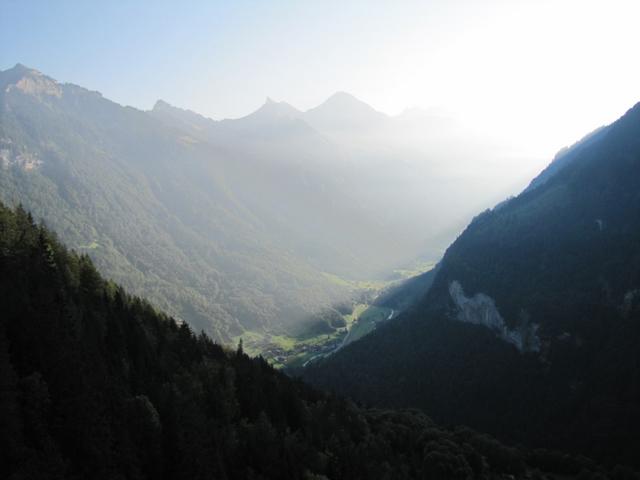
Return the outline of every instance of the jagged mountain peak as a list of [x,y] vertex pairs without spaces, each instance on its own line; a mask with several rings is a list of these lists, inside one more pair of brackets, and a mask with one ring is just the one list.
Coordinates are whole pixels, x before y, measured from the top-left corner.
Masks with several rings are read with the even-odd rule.
[[158,99],[155,103],[151,110],[147,112],[154,114],[165,114],[172,115],[187,116],[193,118],[197,118],[203,121],[211,122],[215,122],[215,121],[199,113],[194,111],[187,108],[178,107],[162,99]]
[[379,116],[386,116],[355,96],[345,91],[338,91],[330,96],[322,103],[318,106],[309,110],[308,112],[330,109],[337,113],[353,112],[357,110],[370,113]]
[[284,101],[275,101],[270,97],[266,97],[265,103],[257,110],[249,115],[256,115],[256,114],[273,116],[278,117],[287,117],[296,118],[300,116],[301,112],[290,104]]
[[7,70],[8,72],[12,72],[22,74],[40,74],[42,73],[37,70],[29,67],[21,63],[16,63],[15,66]]
[[0,85],[3,91],[8,92],[12,90],[17,90],[22,93],[38,97],[49,96],[62,97],[62,89],[57,81],[43,74],[37,70],[26,66],[18,62],[14,67],[0,72]]
[[332,95],[320,105],[305,112],[304,119],[310,123],[313,127],[323,131],[341,130],[342,129],[354,130],[367,129],[386,121],[388,117],[354,96],[344,91],[339,91]]
[[55,83],[55,80],[46,76],[41,72],[35,69],[20,63],[17,63],[12,67],[3,71],[0,69],[0,76],[3,84],[14,84],[20,81],[21,79],[29,77],[34,78],[44,78]]

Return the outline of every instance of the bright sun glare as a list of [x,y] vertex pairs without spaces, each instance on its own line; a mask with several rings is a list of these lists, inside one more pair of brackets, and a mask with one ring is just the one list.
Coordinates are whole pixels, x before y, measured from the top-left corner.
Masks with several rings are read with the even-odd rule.
[[446,30],[438,33],[448,38],[438,46],[428,29],[406,32],[403,40],[382,54],[387,64],[378,70],[378,79],[370,97],[378,97],[380,109],[397,110],[413,103],[423,107],[438,106],[454,112],[483,134],[508,141],[528,155],[549,157],[562,146],[573,142],[600,125],[611,122],[640,100],[640,65],[637,61],[638,34],[637,21],[640,16],[640,3],[633,1],[545,1],[539,2],[495,2],[490,7],[470,4],[452,14],[456,33],[448,37]]

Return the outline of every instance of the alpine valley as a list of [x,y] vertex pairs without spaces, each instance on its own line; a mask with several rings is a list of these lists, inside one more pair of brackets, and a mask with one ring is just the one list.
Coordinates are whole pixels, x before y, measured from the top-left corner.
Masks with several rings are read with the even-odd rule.
[[[466,132],[453,121],[440,115],[411,111],[393,118],[381,113],[348,94],[339,92],[318,107],[302,113],[286,103],[268,100],[259,110],[241,119],[214,121],[159,100],[151,111],[142,111],[112,103],[98,93],[70,84],[62,84],[33,69],[18,65],[0,73],[0,199],[10,206],[22,205],[37,219],[44,219],[71,248],[90,255],[101,272],[178,318],[224,342],[234,342],[242,335],[249,339],[313,337],[316,333],[340,337],[332,322],[336,306],[362,303],[362,293],[372,292],[392,278],[394,269],[413,270],[438,258],[448,242],[473,213],[472,205],[493,203],[518,175],[514,171],[501,186],[487,185],[487,179],[505,165],[462,170],[464,160],[470,165],[498,153],[497,147],[478,140],[473,156],[455,146]],[[430,134],[418,146],[416,129],[427,122]],[[454,191],[459,200],[442,206]],[[422,182],[425,167],[429,184]]]
[[392,117],[341,91],[307,111],[269,99],[255,112],[237,119],[214,120],[159,100],[148,112],[120,105],[82,87],[60,82],[21,64],[0,73],[0,478],[17,479],[429,479],[630,480],[640,478],[640,117],[640,105],[561,152],[536,178],[509,160],[508,147],[475,135],[443,112],[410,110]]

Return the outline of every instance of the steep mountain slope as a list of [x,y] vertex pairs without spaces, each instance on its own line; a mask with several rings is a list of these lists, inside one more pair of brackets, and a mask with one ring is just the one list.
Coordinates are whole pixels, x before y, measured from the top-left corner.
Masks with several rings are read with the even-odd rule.
[[[342,245],[338,250],[355,252],[360,259],[354,271],[379,273],[386,268],[386,272],[418,256],[436,260],[478,207],[492,205],[512,190],[514,182],[524,186],[527,175],[523,175],[517,156],[506,147],[479,137],[470,129],[443,112],[413,109],[395,117],[382,114],[350,94],[338,92],[317,107],[302,112],[285,103],[269,100],[254,113],[240,119],[215,121],[159,101],[150,114],[168,125],[188,131],[190,136],[209,142],[227,153],[232,152],[245,162],[250,158],[256,174],[247,180],[251,185],[258,179],[273,179],[259,184],[267,190],[249,189],[243,199],[255,209],[270,207],[269,198],[285,198],[277,207],[298,226],[308,211],[321,212],[301,231],[296,232],[304,241],[292,249],[320,253],[326,236],[331,244]],[[327,218],[319,207],[304,202],[315,186],[321,188],[317,198],[327,197],[332,208]],[[352,264],[359,259],[340,258],[334,254],[321,259],[325,263],[334,258],[332,269]],[[286,201],[289,190],[297,185],[306,195],[294,190],[296,202]],[[301,179],[294,184],[283,182],[283,178]]]
[[[237,160],[226,167],[225,174],[233,185],[236,197],[260,219],[272,219],[263,223],[277,241],[311,262],[321,271],[331,272],[349,278],[368,279],[388,270],[417,254],[415,238],[413,248],[408,248],[409,242],[396,239],[392,227],[380,221],[377,212],[368,209],[352,191],[357,176],[352,175],[347,154],[338,146],[329,141],[300,118],[300,113],[284,102],[268,101],[254,113],[239,119],[215,121],[161,102],[156,104],[150,115],[168,125],[177,128],[188,128],[189,135],[211,144]],[[402,251],[410,250],[402,255],[394,253],[390,245]]]
[[640,248],[640,103],[612,125],[601,130],[562,155],[532,185],[519,196],[479,215],[448,249],[426,295],[411,311],[310,369],[305,376],[314,382],[375,404],[420,407],[440,421],[466,423],[509,438],[537,445],[551,445],[583,451],[610,461],[638,462],[640,417]]
[[458,479],[543,478],[544,473],[562,474],[564,478],[633,478],[621,468],[608,472],[588,460],[548,451],[529,451],[505,446],[490,437],[464,428],[442,430],[423,414],[413,411],[365,410],[345,400],[316,391],[273,370],[263,360],[222,349],[205,335],[195,336],[188,326],[157,312],[144,301],[127,295],[122,288],[101,278],[86,255],[79,256],[64,249],[47,229],[36,225],[24,210],[10,211],[0,204],[0,439],[0,477],[10,479],[274,479]]
[[[253,211],[243,198],[242,180],[255,174],[249,158],[246,163],[180,130],[166,126],[142,111],[121,107],[98,94],[73,85],[61,84],[33,70],[19,66],[0,74],[0,198],[12,204],[22,203],[39,218],[46,218],[72,247],[82,249],[93,257],[101,271],[199,329],[204,328],[222,340],[250,328],[282,328],[347,294],[320,274],[321,270],[271,233],[279,210]],[[281,227],[281,235],[295,236],[287,224]],[[328,256],[338,249],[328,241]],[[241,169],[246,169],[251,175],[234,176]]]
[[439,267],[437,264],[435,267],[421,274],[406,279],[392,285],[381,292],[375,301],[376,305],[387,307],[398,313],[402,312],[410,308],[423,298],[426,292],[430,289]]
[[[284,102],[267,101],[263,107],[241,119],[214,121],[159,101],[151,112],[125,108],[81,87],[60,83],[22,65],[0,73],[0,199],[12,205],[22,203],[39,218],[46,218],[69,245],[86,251],[105,274],[197,328],[204,328],[217,338],[227,340],[246,331],[289,333],[321,310],[353,295],[343,280],[378,280],[390,271],[419,257],[439,257],[459,225],[464,224],[477,205],[487,205],[506,186],[496,181],[495,166],[482,155],[497,150],[473,142],[473,168],[468,169],[470,152],[443,153],[459,142],[462,132],[440,118],[423,114],[388,117],[348,94],[338,93],[318,107],[302,113]],[[400,147],[396,133],[427,139],[427,147]]]

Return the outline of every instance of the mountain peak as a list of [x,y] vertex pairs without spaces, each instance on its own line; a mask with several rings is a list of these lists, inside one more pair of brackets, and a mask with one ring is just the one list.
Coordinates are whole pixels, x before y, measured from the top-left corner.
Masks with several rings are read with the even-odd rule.
[[267,97],[264,104],[257,110],[249,115],[247,117],[258,118],[296,118],[300,116],[301,112],[291,105],[283,101],[274,101],[271,97]]
[[364,110],[381,114],[365,102],[359,99],[355,96],[345,91],[338,91],[332,95],[320,105],[313,110],[320,108],[325,108],[350,109],[350,110],[357,109]]
[[14,89],[21,91],[22,93],[38,97],[49,96],[62,97],[62,90],[58,82],[35,69],[26,66],[18,62],[14,67],[4,71],[0,71],[0,87],[7,92]]
[[388,117],[353,95],[343,91],[338,91],[332,95],[320,105],[305,112],[305,118],[313,126],[320,130],[336,130],[345,129],[356,130],[367,129],[385,121]]
[[348,92],[342,91],[337,91],[328,98],[324,103],[331,102],[351,102],[364,103],[356,97]]
[[31,77],[45,77],[40,71],[26,66],[20,63],[16,63],[13,67],[3,71],[0,71],[0,75],[3,79],[7,79],[5,83],[15,83],[21,79],[28,76]]
[[8,70],[18,73],[41,73],[36,70],[26,66],[25,65],[20,63],[16,63],[15,66]]
[[172,110],[177,108],[162,99],[158,99],[155,103],[151,111],[155,111]]

